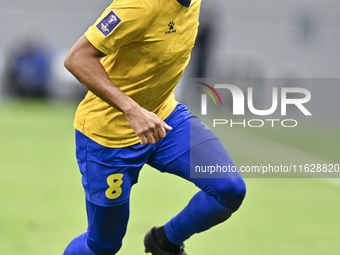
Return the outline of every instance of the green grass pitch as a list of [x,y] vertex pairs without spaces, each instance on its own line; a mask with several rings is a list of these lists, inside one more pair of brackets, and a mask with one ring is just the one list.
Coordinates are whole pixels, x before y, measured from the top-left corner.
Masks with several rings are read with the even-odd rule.
[[[73,238],[86,230],[86,220],[83,191],[75,157],[73,119],[76,105],[26,101],[5,101],[0,103],[0,255],[61,255],[65,247]],[[248,193],[240,210],[231,217],[229,221],[203,233],[195,235],[186,242],[186,251],[191,255],[249,255],[314,255],[318,254],[337,255],[340,250],[340,186],[338,180],[302,179],[246,179]],[[163,174],[149,167],[144,167],[141,173],[139,183],[133,187],[131,201],[131,215],[126,237],[119,255],[144,255],[143,240],[145,232],[154,225],[161,225],[182,209],[197,190],[193,185],[174,176]],[[251,135],[255,139],[264,139],[279,145],[291,146],[311,155],[319,154],[318,156],[339,164],[338,129],[319,130],[310,129],[307,137],[298,132],[294,134],[275,130],[257,131]],[[253,163],[249,150],[245,147],[243,152],[236,149],[236,140],[228,149],[238,165]]]

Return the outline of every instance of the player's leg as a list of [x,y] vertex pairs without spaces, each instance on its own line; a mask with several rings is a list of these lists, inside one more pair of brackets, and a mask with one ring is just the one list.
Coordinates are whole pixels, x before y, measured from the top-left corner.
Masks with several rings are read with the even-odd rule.
[[[222,144],[217,138],[200,143],[174,161],[165,166],[162,171],[174,174],[182,177],[192,182],[201,189],[190,201],[185,208],[162,227],[152,229],[145,238],[146,247],[150,247],[156,243],[165,250],[172,252],[177,255],[182,254],[180,248],[184,241],[194,234],[204,231],[226,220],[238,209],[242,202],[245,195],[245,185],[243,180],[238,173],[228,173],[228,178],[190,178],[190,165],[215,165],[226,166],[234,164],[226,150]],[[159,251],[151,254],[160,255],[166,254]],[[156,250],[149,249],[151,252]]]
[[[223,178],[207,179],[209,178],[190,178],[190,166],[212,166],[217,164],[221,166],[235,165],[227,151],[220,141],[207,126],[202,124],[198,117],[193,116],[184,120],[177,126],[172,123],[177,119],[181,119],[182,112],[176,112],[175,109],[173,118],[169,118],[165,121],[171,126],[175,127],[160,144],[148,163],[163,172],[168,172],[182,177],[192,182],[201,189],[181,212],[167,223],[164,227],[153,230],[153,233],[149,233],[146,237],[152,237],[157,236],[157,242],[163,244],[167,249],[175,252],[174,254],[182,254],[178,249],[179,245],[193,234],[201,232],[224,221],[230,217],[232,213],[236,211],[242,202],[245,195],[245,185],[243,180],[239,173],[231,173]],[[191,140],[188,134],[191,133]]]
[[139,144],[124,148],[107,148],[93,141],[78,131],[76,133],[76,151],[78,163],[82,176],[82,181],[86,196],[86,205],[88,220],[88,228],[87,232],[76,238],[69,244],[65,251],[64,255],[113,255],[120,249],[125,232],[129,216],[129,200],[131,188],[137,181],[139,172],[152,150],[152,146],[143,146]]
[[246,189],[244,182],[239,173],[224,173],[224,178],[190,178],[190,166],[201,165],[212,166],[216,165],[225,166],[235,166],[227,151],[219,140],[215,139],[206,141],[197,145],[179,158],[166,166],[163,170],[170,173],[180,176],[192,182],[201,189],[191,200],[185,208],[180,213],[165,224],[164,231],[168,239],[176,245],[180,245],[192,235],[206,230],[228,219],[240,206],[244,198]]
[[88,215],[88,229],[86,233],[84,233],[76,238],[69,244],[65,250],[64,255],[109,255],[116,254],[121,247],[123,238],[126,232],[129,215],[129,202],[115,207],[102,207],[94,204],[86,200],[87,213]]

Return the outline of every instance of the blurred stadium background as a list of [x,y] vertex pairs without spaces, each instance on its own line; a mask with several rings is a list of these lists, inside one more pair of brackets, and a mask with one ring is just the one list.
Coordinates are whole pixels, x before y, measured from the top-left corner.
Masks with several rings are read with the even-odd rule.
[[[75,108],[86,91],[63,67],[63,60],[72,45],[96,19],[111,1],[82,1],[0,0],[1,25],[0,31],[0,254],[11,255],[60,255],[70,240],[86,230],[84,198],[74,153],[74,131],[72,125]],[[334,78],[335,84],[339,77],[340,57],[340,2],[333,0],[297,0],[277,1],[262,0],[254,1],[235,0],[223,1],[203,1],[200,18],[201,26],[191,62],[176,91],[178,100],[188,103],[190,77],[241,78]],[[258,254],[264,255],[339,254],[340,224],[340,179],[246,179],[248,194],[239,212],[228,222],[196,236],[187,242],[187,252],[191,255]],[[302,158],[307,164],[316,159],[339,164],[340,141],[339,130],[340,117],[339,88],[337,84],[333,89],[325,92],[325,87],[314,88],[315,93],[324,95],[325,100],[311,107],[318,117],[311,122],[307,122],[298,129],[288,131],[283,129],[229,130],[220,134],[222,139],[228,142],[228,148],[238,166],[266,162],[266,158],[284,158],[285,162],[294,157]],[[131,200],[131,219],[120,255],[144,254],[142,240],[146,231],[153,225],[161,225],[182,208],[196,191],[195,187],[175,177],[158,172],[146,166],[141,173],[139,184],[134,187]],[[39,47],[48,61],[45,99],[24,98],[13,89],[14,83],[11,77],[14,59],[28,43]]]

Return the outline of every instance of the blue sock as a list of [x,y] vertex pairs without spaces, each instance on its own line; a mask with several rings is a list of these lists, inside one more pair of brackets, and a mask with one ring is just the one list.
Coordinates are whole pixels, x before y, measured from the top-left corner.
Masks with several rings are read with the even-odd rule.
[[87,233],[83,233],[83,234],[77,237],[69,244],[65,250],[63,255],[95,255],[88,246],[86,242],[86,237]]
[[229,209],[221,205],[213,198],[202,191],[199,191],[190,201],[188,205],[177,215],[164,225],[164,230],[167,237],[171,242],[177,245],[180,245],[193,234],[201,232],[206,230],[228,219],[231,215],[236,209]]
[[99,255],[116,254],[121,247],[123,238],[126,232],[129,215],[129,202],[115,207],[102,207],[94,204],[86,200],[86,204],[88,220],[88,231],[74,239],[67,247],[63,255]]

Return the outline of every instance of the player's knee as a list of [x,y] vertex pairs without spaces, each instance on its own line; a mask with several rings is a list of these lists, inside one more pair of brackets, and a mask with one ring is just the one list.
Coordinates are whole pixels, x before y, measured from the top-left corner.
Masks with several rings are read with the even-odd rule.
[[93,244],[95,243],[90,244],[89,242],[89,245],[90,249],[94,252],[95,255],[113,255],[117,253],[120,249],[122,245],[122,242],[116,243],[108,243],[104,245],[98,244]]
[[241,178],[232,178],[228,179],[224,179],[227,181],[217,187],[215,191],[218,195],[217,200],[221,205],[231,209],[237,209],[241,205],[246,193],[246,186],[244,180]]
[[241,205],[245,197],[246,193],[246,187],[245,183],[243,179],[235,179],[234,194],[234,201],[238,208]]

